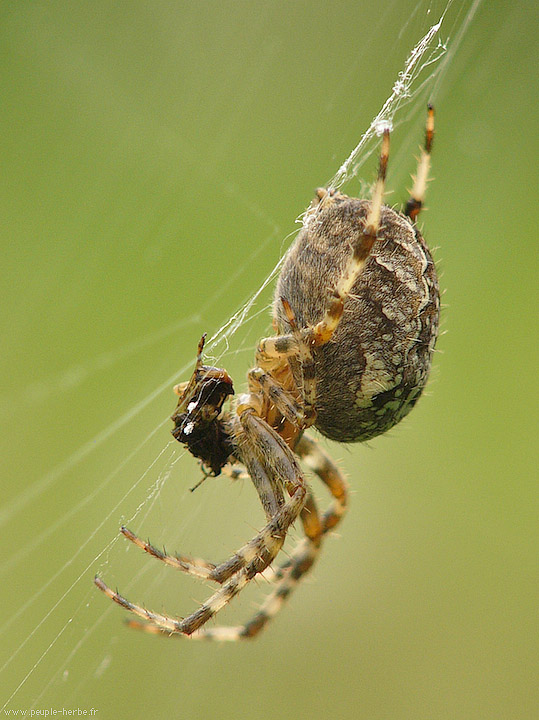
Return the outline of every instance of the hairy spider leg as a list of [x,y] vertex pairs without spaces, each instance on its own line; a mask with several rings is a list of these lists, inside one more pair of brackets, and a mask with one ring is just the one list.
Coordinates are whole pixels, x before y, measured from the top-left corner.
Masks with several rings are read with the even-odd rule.
[[[297,325],[294,313],[287,299],[282,296],[280,299],[292,331],[290,335],[284,335],[262,339],[257,349],[255,361],[257,366],[250,374],[250,378],[255,382],[266,396],[286,419],[298,428],[303,430],[313,424],[316,418],[315,403],[316,395],[315,372],[314,361],[309,343],[305,341]],[[270,376],[287,363],[297,363],[301,381],[300,391],[302,400],[300,405],[293,396]],[[250,389],[256,391],[256,386]]]
[[304,411],[302,406],[269,374],[259,367],[257,367],[248,372],[249,388],[251,392],[256,392],[260,389],[277,408],[280,413],[288,420],[299,427],[302,427],[304,418]]
[[322,481],[326,485],[334,500],[322,515],[323,535],[331,530],[339,523],[346,512],[348,504],[348,486],[339,467],[320,446],[316,441],[304,434],[295,447],[295,451],[305,463]]
[[303,429],[308,427],[314,423],[316,419],[316,412],[315,408],[316,394],[315,366],[310,344],[305,342],[301,332],[297,324],[294,312],[287,299],[282,296],[280,299],[288,321],[298,345],[297,355],[289,358],[289,363],[293,364],[297,363],[298,368],[301,378],[300,388],[303,405],[303,422],[299,427]]
[[[305,503],[300,515],[306,538],[301,540],[285,563],[267,577],[263,576],[271,583],[277,582],[275,590],[266,599],[261,608],[249,622],[239,626],[220,626],[213,628],[202,628],[194,632],[189,638],[206,640],[233,641],[253,637],[260,632],[267,623],[278,611],[300,578],[312,565],[317,558],[323,532],[322,518],[319,514],[312,494],[309,492]],[[132,628],[147,632],[169,634],[164,628],[135,620],[129,620],[128,625]]]
[[[171,555],[157,548],[148,541],[144,541],[123,525],[120,532],[138,547],[167,565],[195,577],[219,583],[223,583],[230,577],[265,550],[267,541],[262,531],[227,560],[219,564],[215,564],[199,558],[192,558],[178,554]],[[246,461],[249,476],[257,490],[268,521],[277,513],[284,503],[283,488],[277,483],[272,483],[261,462],[253,455]]]
[[[311,569],[319,554],[323,535],[334,528],[342,518],[347,508],[347,485],[338,467],[319,446],[315,441],[304,435],[296,447],[296,452],[321,479],[331,492],[334,500],[321,517],[318,512],[313,498],[310,492],[301,514],[302,523],[306,537],[299,542],[285,563],[275,570],[269,580],[276,583],[274,588],[265,600],[257,613],[245,625],[235,626],[220,626],[212,628],[201,628],[191,635],[191,639],[222,641],[235,641],[254,638],[278,613],[304,575]],[[167,631],[157,626],[132,620],[127,623],[132,628],[152,633],[166,634]]]
[[357,279],[364,269],[374,243],[377,239],[380,227],[380,219],[383,200],[389,151],[390,137],[389,129],[385,128],[383,135],[377,178],[369,210],[363,231],[359,236],[354,246],[353,251],[329,300],[324,318],[313,327],[307,329],[309,340],[316,346],[326,344],[330,340],[338,326],[344,310],[344,303]]
[[[263,339],[259,344],[256,356],[257,366],[270,372],[286,359],[291,363],[297,362],[301,371],[303,382],[302,394],[303,402],[303,413],[298,413],[295,407],[290,408],[290,397],[282,388],[274,387],[270,380],[263,378],[257,367],[251,380],[256,379],[263,392],[284,416],[298,427],[303,429],[313,424],[316,418],[315,404],[316,394],[315,366],[311,350],[311,346],[319,346],[329,342],[339,323],[343,313],[345,301],[358,277],[364,269],[373,245],[378,237],[389,153],[390,134],[387,127],[383,134],[378,173],[370,208],[366,219],[364,228],[353,248],[353,251],[329,300],[324,317],[315,326],[299,330],[292,309],[286,299],[280,298],[293,333]],[[331,202],[332,193],[321,188],[317,193],[321,207]]]
[[211,573],[215,571],[216,566],[201,559],[195,558],[190,558],[179,554],[169,555],[165,549],[161,550],[154,546],[148,541],[144,541],[134,533],[124,526],[121,526],[121,532],[125,537],[150,555],[160,560],[170,566],[189,574],[206,580],[211,578]]
[[404,213],[414,223],[418,215],[422,208],[426,192],[430,167],[430,162],[432,146],[434,134],[434,108],[429,103],[428,107],[424,146],[421,150],[417,168],[417,174],[413,176],[414,182]]
[[312,471],[326,484],[335,500],[320,517],[311,495],[301,515],[306,537],[294,548],[289,559],[275,571],[272,581],[276,581],[276,585],[253,618],[245,624],[237,628],[209,628],[200,630],[200,639],[235,640],[255,637],[278,613],[302,578],[312,567],[316,561],[320,552],[323,535],[334,528],[341,520],[347,509],[347,485],[338,467],[319,446],[314,440],[303,434],[295,450]]
[[94,578],[96,586],[116,603],[166,632],[190,635],[196,631],[218,612],[249,583],[255,575],[263,571],[273,560],[281,548],[289,528],[300,514],[305,504],[308,490],[299,466],[292,452],[281,437],[250,409],[246,409],[239,418],[244,432],[255,444],[268,466],[268,470],[272,470],[289,493],[288,498],[252,542],[247,544],[253,551],[252,557],[243,556],[240,561],[245,562],[243,567],[232,574],[219,590],[215,593],[192,614],[181,620],[148,610],[139,605],[132,603],[106,585],[99,577]]
[[[268,576],[263,576],[271,583],[279,581],[274,591],[267,597],[261,608],[249,622],[239,626],[220,626],[213,628],[202,628],[191,635],[191,639],[224,640],[233,641],[253,637],[260,632],[267,623],[278,611],[300,578],[312,565],[317,558],[324,527],[313,497],[310,491],[300,515],[306,538],[300,541],[286,562]],[[132,628],[151,633],[168,634],[168,631],[159,626],[131,619],[127,624]]]
[[224,607],[230,600],[244,588],[257,572],[249,566],[247,566],[234,575],[196,611],[182,620],[149,610],[137,604],[132,603],[117,592],[108,587],[101,578],[96,577],[94,581],[96,585],[103,593],[117,604],[133,613],[137,616],[155,625],[160,629],[171,634],[176,633],[190,635]]

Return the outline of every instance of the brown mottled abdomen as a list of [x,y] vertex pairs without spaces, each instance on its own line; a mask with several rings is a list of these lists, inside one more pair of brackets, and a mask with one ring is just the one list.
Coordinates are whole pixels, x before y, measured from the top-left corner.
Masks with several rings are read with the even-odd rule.
[[[429,251],[419,231],[407,218],[387,207],[382,207],[381,232],[363,272],[358,278],[345,302],[343,316],[331,341],[313,350],[316,380],[316,426],[326,437],[342,442],[367,440],[388,430],[411,410],[427,381],[438,328],[439,312],[439,291],[435,267]],[[287,255],[278,282],[274,312],[281,333],[291,331],[279,298],[286,298],[294,311],[299,328],[314,325],[323,318],[328,297],[335,285],[351,252],[351,242],[361,231],[370,202],[339,195],[329,206],[314,212]]]

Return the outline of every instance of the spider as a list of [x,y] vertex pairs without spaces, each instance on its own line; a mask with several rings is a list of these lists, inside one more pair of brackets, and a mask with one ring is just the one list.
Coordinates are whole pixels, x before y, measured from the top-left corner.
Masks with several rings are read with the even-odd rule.
[[[122,526],[122,535],[150,555],[183,572],[221,585],[212,596],[189,616],[179,619],[154,612],[127,600],[96,576],[95,583],[110,599],[139,617],[128,625],[149,632],[218,640],[235,640],[255,637],[280,609],[296,585],[316,561],[324,536],[338,524],[347,509],[347,485],[338,467],[305,431],[313,425],[324,437],[341,442],[365,441],[389,430],[411,410],[426,383],[437,334],[439,314],[439,292],[434,262],[416,223],[426,190],[434,128],[434,110],[428,105],[425,140],[410,198],[402,214],[383,204],[390,135],[388,127],[384,130],[377,178],[371,200],[351,198],[333,189],[319,189],[305,215],[303,227],[288,253],[279,276],[273,307],[273,324],[276,335],[261,340],[256,351],[254,368],[248,374],[248,392],[239,396],[229,410],[222,406],[234,393],[232,381],[226,370],[203,365],[204,336],[199,343],[195,369],[189,381],[173,388],[179,397],[172,434],[200,461],[208,474],[217,475],[236,463],[244,467],[253,482],[268,521],[259,533],[226,561],[216,564],[165,553]],[[254,617],[239,627],[205,625],[259,574],[268,571],[282,547],[290,527],[299,517],[305,535],[284,563],[273,571],[274,588]],[[323,481],[334,501],[320,514],[298,458]]]

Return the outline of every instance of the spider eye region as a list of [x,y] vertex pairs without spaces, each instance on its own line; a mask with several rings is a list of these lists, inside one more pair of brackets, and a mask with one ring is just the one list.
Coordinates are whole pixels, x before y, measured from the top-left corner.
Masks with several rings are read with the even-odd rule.
[[232,443],[227,427],[227,421],[222,416],[222,407],[227,397],[234,394],[233,383],[226,371],[211,367],[202,366],[195,371],[194,382],[188,386],[179,401],[176,410],[171,418],[174,423],[174,428],[171,432],[177,441],[187,446],[190,453],[201,460],[215,475],[219,474],[233,450]]

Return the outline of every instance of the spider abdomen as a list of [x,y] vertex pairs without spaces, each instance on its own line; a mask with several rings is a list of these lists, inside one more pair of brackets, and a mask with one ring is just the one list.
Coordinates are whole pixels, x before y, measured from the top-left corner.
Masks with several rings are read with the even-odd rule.
[[[363,271],[358,277],[345,301],[343,316],[330,342],[313,349],[316,385],[316,427],[327,437],[342,442],[364,441],[385,432],[403,418],[412,408],[426,383],[437,333],[439,316],[439,290],[434,262],[420,233],[409,219],[384,205],[381,215],[381,229]],[[282,269],[278,283],[274,311],[280,332],[290,332],[291,328],[282,307],[281,297],[290,302],[299,328],[316,325],[323,317],[330,295],[334,289],[352,252],[352,246],[363,231],[370,202],[347,197],[337,192],[314,209],[289,252]],[[300,371],[295,365],[292,370],[296,377]],[[301,388],[301,376],[296,379]]]

